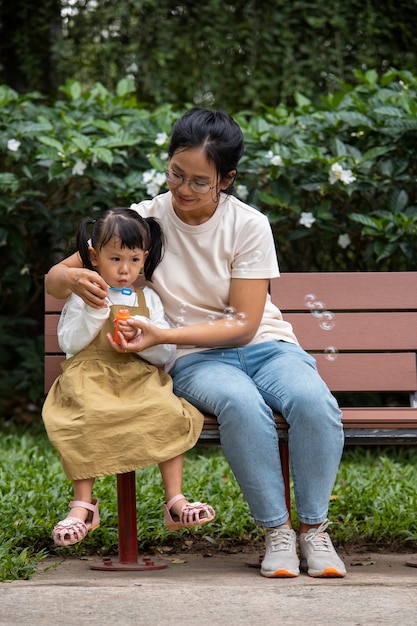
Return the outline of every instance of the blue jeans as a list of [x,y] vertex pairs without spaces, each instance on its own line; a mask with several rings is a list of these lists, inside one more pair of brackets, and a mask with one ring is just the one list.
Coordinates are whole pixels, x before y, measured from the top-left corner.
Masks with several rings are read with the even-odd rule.
[[288,518],[278,447],[278,437],[273,418],[272,409],[281,412],[289,425],[290,460],[298,517],[301,522],[312,524],[323,522],[327,517],[329,501],[342,454],[344,439],[340,410],[335,399],[317,372],[315,359],[297,345],[280,341],[273,341],[243,347],[207,350],[180,357],[170,371],[176,395],[183,397],[203,412],[212,413],[217,417],[223,451],[245,497],[256,522],[265,527],[273,527],[284,523]]

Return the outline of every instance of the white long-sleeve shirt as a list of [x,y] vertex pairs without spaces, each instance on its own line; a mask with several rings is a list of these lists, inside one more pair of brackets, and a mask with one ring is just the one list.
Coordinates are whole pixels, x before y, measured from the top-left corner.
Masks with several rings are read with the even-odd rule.
[[[109,306],[101,309],[95,309],[85,304],[83,300],[74,294],[70,295],[63,308],[58,325],[57,333],[59,346],[66,354],[67,359],[86,348],[98,334],[104,323],[110,317],[110,304],[129,306],[138,306],[136,293],[134,289],[130,295],[126,295],[116,290],[110,290],[108,300]],[[145,286],[143,290],[150,317],[148,319],[143,316],[131,316],[135,318],[145,320],[161,328],[169,328],[170,324],[167,319],[160,299],[156,292]],[[156,366],[164,365],[175,358],[176,344],[161,344],[145,349],[139,353],[141,357]]]

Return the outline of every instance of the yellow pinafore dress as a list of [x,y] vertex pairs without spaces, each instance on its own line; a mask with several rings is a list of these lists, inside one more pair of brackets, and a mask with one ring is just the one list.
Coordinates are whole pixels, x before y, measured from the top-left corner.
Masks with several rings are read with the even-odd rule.
[[[100,332],[88,347],[64,362],[62,366],[63,372],[56,380],[50,390],[43,407],[42,415],[49,439],[59,453],[65,474],[69,480],[76,480],[128,472],[171,459],[187,451],[195,445],[202,430],[203,415],[188,402],[174,395],[171,376],[132,353],[117,353],[108,342],[106,333],[113,332],[113,321],[118,310],[126,307],[112,304],[110,315]],[[132,315],[149,315],[142,289],[137,289],[139,306],[128,307]]]

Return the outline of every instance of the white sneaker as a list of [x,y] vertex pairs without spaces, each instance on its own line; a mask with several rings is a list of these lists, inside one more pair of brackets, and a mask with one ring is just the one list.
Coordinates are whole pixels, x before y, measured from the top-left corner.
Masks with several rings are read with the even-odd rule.
[[295,577],[299,575],[299,560],[296,549],[296,534],[294,530],[286,527],[275,528],[269,529],[268,528],[265,541],[266,545],[266,550],[264,558],[261,565],[261,574],[266,577]]
[[334,548],[328,533],[324,532],[330,523],[328,519],[317,528],[312,528],[306,533],[300,534],[300,549],[301,559],[306,561],[307,565],[307,574],[313,577],[344,577],[346,574],[346,569],[344,564],[337,554]]

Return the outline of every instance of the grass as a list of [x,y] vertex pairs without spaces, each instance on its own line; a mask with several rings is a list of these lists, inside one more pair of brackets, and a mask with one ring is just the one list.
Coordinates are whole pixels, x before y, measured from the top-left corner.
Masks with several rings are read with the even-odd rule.
[[[56,521],[66,515],[72,487],[63,474],[58,457],[41,426],[19,427],[4,425],[0,429],[0,581],[27,579],[33,574],[38,563],[48,556],[79,556],[116,554],[118,550],[116,484],[113,476],[97,480],[94,495],[100,499],[101,526],[80,544],[69,548],[55,548],[51,538],[51,530]],[[417,547],[417,453],[414,447],[384,448],[348,448],[344,454],[330,504],[329,518],[336,522],[331,528],[332,538],[339,547],[347,547],[414,551]],[[234,544],[240,545],[257,542],[262,538],[262,531],[254,524],[247,505],[219,447],[196,448],[185,455],[184,491],[191,498],[208,500],[214,507],[218,514],[214,522],[198,529],[169,533],[163,523],[162,504],[164,497],[158,467],[147,468],[136,473],[139,552],[150,551],[162,546],[172,546],[177,541],[202,539],[218,546]]]

